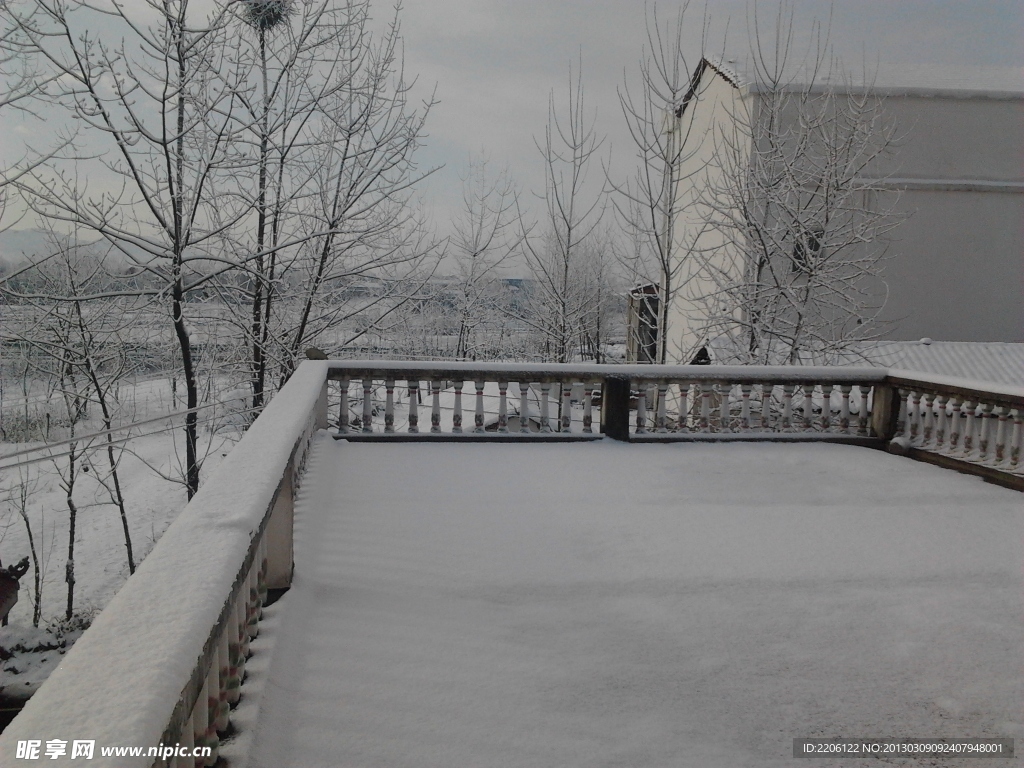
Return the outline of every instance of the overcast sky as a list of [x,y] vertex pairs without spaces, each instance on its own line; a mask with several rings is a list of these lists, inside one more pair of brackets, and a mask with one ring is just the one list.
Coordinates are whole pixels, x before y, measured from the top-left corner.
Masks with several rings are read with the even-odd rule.
[[[631,154],[615,92],[626,74],[633,79],[646,37],[643,0],[405,0],[402,17],[407,75],[418,74],[421,88],[436,87],[439,101],[428,122],[429,139],[419,158],[424,165],[445,165],[424,189],[424,198],[440,219],[457,199],[461,173],[471,152],[487,151],[496,167],[507,164],[524,192],[542,187],[542,168],[532,137],[543,135],[549,90],[563,97],[567,91],[569,66],[582,56],[587,102],[596,112],[599,131],[608,135],[615,171],[624,172]],[[806,30],[814,18],[827,20],[832,7],[832,42],[845,63],[855,68],[866,62],[890,74],[903,70],[947,72],[961,68],[1024,68],[1024,3],[1019,0],[838,0],[833,4],[819,0],[796,0],[792,5],[798,30]],[[689,9],[691,58],[695,63],[700,54],[701,24],[706,11],[710,25],[709,49],[722,50],[727,28],[730,49],[747,50],[747,0],[708,0],[708,4],[693,2]],[[657,13],[665,18],[675,14],[679,4],[661,1]],[[761,14],[772,15],[778,3],[761,2]],[[386,5],[377,5],[377,16],[386,13]]]
[[[543,185],[542,163],[533,138],[544,134],[549,93],[554,89],[557,105],[564,106],[570,70],[581,58],[587,108],[596,116],[597,132],[608,137],[601,153],[618,180],[630,169],[633,154],[615,91],[625,80],[636,83],[637,65],[646,41],[644,0],[403,0],[401,19],[406,58],[406,77],[418,77],[417,94],[426,98],[435,88],[438,101],[428,120],[425,145],[417,156],[422,168],[442,166],[420,189],[421,198],[439,233],[444,234],[460,200],[460,179],[471,153],[488,155],[493,169],[507,166],[527,208]],[[905,72],[942,77],[967,69],[1024,92],[1024,2],[1020,0],[835,0],[791,0],[798,39],[816,19],[827,20],[832,8],[831,41],[848,67],[877,66],[891,82]],[[686,12],[689,67],[699,61],[703,24],[708,23],[707,50],[747,52],[749,0],[695,0]],[[39,128],[14,114],[0,140],[5,155],[18,156],[21,142]],[[385,23],[390,12],[389,0],[372,0],[377,23]],[[678,2],[659,2],[658,14],[667,21],[679,11]],[[773,18],[778,2],[761,0],[761,17]],[[599,182],[604,175],[600,167],[593,169],[592,178]],[[0,236],[0,251],[11,250],[3,245],[7,236]],[[32,226],[27,218],[19,226]]]

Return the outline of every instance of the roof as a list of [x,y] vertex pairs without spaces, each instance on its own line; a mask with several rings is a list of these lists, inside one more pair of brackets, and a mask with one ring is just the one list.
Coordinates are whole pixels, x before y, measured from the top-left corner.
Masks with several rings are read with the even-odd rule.
[[[860,88],[867,84],[880,95],[909,95],[956,98],[1024,98],[1024,67],[1010,66],[946,65],[925,64],[917,65],[898,64],[890,65],[879,62],[877,66],[858,69],[848,67],[833,73],[821,72],[814,78],[804,65],[787,74],[786,79],[794,84],[804,84],[813,79],[817,87]],[[710,67],[736,87],[756,92],[758,88],[758,78],[749,53],[727,53],[721,56],[704,58],[699,68]]]
[[866,344],[862,349],[862,353],[869,363],[883,367],[896,368],[906,371],[935,374],[1014,386],[1024,386],[1024,343],[976,342],[957,342],[923,340],[914,342],[883,341]]

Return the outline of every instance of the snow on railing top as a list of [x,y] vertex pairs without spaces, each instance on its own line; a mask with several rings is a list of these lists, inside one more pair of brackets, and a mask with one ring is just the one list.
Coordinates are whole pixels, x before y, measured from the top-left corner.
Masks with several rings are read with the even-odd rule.
[[1024,406],[1024,386],[1014,386],[982,380],[970,379],[902,369],[891,368],[887,372],[887,380],[899,386],[925,385],[937,390],[945,390],[977,398],[1003,401],[1019,406]]
[[[98,745],[158,746],[175,719],[185,725],[207,671],[201,668],[218,639],[212,635],[225,620],[232,594],[245,585],[243,569],[265,527],[288,468],[309,431],[309,419],[320,411],[327,365],[312,361],[303,363],[279,395],[268,406],[164,534],[150,554],[0,737],[0,764],[13,765],[19,740],[91,739]],[[98,752],[92,765],[149,766],[153,758],[100,758]],[[67,754],[47,765],[76,764]]]
[[659,379],[728,381],[739,382],[846,382],[871,383],[885,381],[886,370],[875,367],[802,366],[753,366],[727,365],[717,366],[636,364],[632,365],[532,363],[485,363],[437,361],[433,362],[373,360],[369,361],[328,361],[330,378],[337,380],[347,376],[354,379],[366,374],[380,378],[385,374],[416,373],[423,381],[434,377],[449,380],[461,377],[468,382],[477,377],[493,382],[503,375],[516,382],[521,376],[531,380],[549,379],[562,381],[577,380],[598,380],[608,377],[655,381]]

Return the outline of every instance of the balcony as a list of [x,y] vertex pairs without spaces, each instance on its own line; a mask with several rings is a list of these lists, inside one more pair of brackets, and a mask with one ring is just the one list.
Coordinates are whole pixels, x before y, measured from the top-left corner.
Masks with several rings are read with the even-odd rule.
[[[1020,661],[1023,643],[1021,495],[1020,463],[1022,391],[874,369],[548,366],[309,362],[300,368],[0,740],[5,765],[24,739],[93,739],[102,746],[208,745],[231,766],[790,765],[793,738],[851,736],[1022,737]],[[152,756],[100,758],[94,765],[164,765]],[[170,765],[204,764],[176,756]]]

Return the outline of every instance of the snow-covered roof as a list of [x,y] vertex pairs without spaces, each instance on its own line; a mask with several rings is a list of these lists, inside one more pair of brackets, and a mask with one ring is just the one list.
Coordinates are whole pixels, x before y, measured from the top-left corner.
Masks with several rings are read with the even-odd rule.
[[866,344],[862,349],[863,355],[871,364],[900,370],[935,374],[1013,386],[1024,386],[1024,343],[976,342],[959,342],[922,340],[910,342],[896,341],[883,341]]

